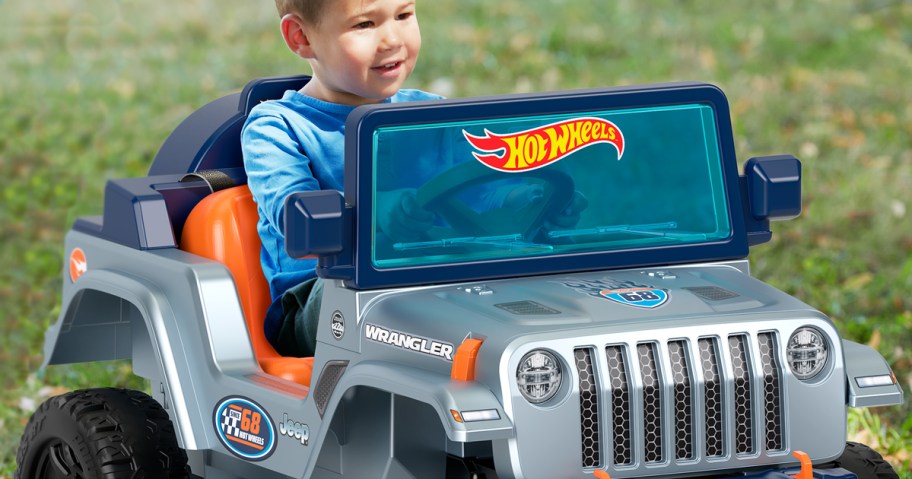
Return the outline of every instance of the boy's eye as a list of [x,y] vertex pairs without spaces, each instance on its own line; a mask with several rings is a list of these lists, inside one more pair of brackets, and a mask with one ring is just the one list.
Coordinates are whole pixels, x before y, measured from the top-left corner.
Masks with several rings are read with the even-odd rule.
[[365,29],[369,28],[373,26],[373,22],[371,21],[364,21],[359,23],[358,23],[353,27],[356,29]]
[[397,17],[398,20],[405,20],[411,17],[411,16],[415,14],[412,12],[406,12],[399,14]]

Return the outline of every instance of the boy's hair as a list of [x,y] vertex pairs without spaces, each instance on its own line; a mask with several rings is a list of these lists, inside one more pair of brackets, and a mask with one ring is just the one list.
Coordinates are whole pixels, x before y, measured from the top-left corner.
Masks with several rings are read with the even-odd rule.
[[275,0],[276,6],[280,17],[290,13],[297,14],[305,21],[312,24],[317,24],[326,5],[328,0]]

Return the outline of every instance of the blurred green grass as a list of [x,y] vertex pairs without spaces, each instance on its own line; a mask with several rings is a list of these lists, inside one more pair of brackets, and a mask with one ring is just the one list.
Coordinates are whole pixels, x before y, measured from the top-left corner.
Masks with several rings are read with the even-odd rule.
[[[893,0],[787,0],[712,2],[689,0],[524,0],[426,0],[418,5],[424,41],[420,65],[408,85],[457,97],[680,80],[705,80],[721,86],[731,100],[738,158],[788,152],[804,160],[805,209],[800,219],[774,225],[774,241],[752,251],[753,274],[828,313],[847,337],[876,347],[891,362],[908,392],[912,379],[912,117],[912,3]],[[94,0],[0,0],[0,225],[0,315],[0,381],[0,477],[13,471],[18,437],[30,412],[42,398],[69,388],[105,385],[143,386],[126,364],[62,366],[39,372],[44,329],[59,313],[63,236],[76,217],[101,213],[103,187],[107,179],[144,175],[160,143],[184,117],[210,100],[239,89],[251,78],[307,72],[306,65],[288,53],[278,36],[272,2],[243,0],[162,0],[155,3]],[[851,434],[884,452],[907,479],[912,457],[912,408],[908,399],[904,406],[850,414]]]

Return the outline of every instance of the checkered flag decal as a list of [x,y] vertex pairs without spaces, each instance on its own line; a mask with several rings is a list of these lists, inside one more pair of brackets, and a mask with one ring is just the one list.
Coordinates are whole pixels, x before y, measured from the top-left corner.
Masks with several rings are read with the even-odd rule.
[[241,418],[241,413],[229,407],[224,409],[222,413],[221,424],[224,433],[231,436],[238,437],[240,430],[239,425]]

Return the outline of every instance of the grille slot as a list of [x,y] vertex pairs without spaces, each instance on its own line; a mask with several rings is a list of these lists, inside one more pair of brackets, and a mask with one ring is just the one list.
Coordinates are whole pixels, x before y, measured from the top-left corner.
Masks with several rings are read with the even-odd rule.
[[597,377],[593,372],[592,353],[589,348],[579,348],[574,351],[576,367],[579,377],[581,421],[582,459],[583,467],[594,468],[601,466],[601,459],[598,400],[598,393],[599,383]]
[[782,451],[786,449],[783,410],[783,366],[778,354],[778,335],[774,332],[739,333],[721,337],[706,337],[606,345],[604,363],[594,361],[600,351],[589,346],[574,349],[576,369],[579,376],[582,464],[584,468],[669,465],[732,456]]
[[748,357],[745,337],[741,335],[734,335],[729,337],[729,348],[732,364],[733,373],[735,420],[735,452],[739,454],[749,454],[755,451],[753,439],[753,408],[751,400],[752,395],[751,364]]
[[644,458],[646,462],[662,462],[664,458],[662,446],[662,422],[663,418],[661,401],[662,385],[656,360],[656,345],[652,343],[646,343],[637,345],[640,367],[640,372],[643,385],[643,397],[644,423],[643,428],[644,440]]
[[704,338],[698,341],[700,357],[704,380],[703,386],[704,394],[704,417],[705,435],[704,454],[709,457],[716,457],[724,455],[723,438],[723,425],[722,420],[723,404],[721,376],[719,372],[718,354],[714,339]]
[[623,346],[607,346],[606,351],[608,367],[611,415],[611,421],[613,440],[613,460],[615,465],[625,465],[632,464],[633,457],[632,452],[631,402],[627,369]]
[[760,333],[758,337],[760,353],[760,360],[763,373],[763,396],[766,448],[771,451],[782,450],[783,442],[781,426],[781,396],[780,367],[778,359],[775,339],[772,333]]
[[692,435],[693,417],[693,395],[687,355],[687,347],[685,341],[670,341],[668,347],[671,369],[673,375],[675,448],[675,458],[680,459],[693,459],[693,439]]

